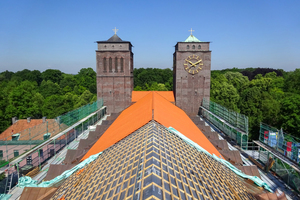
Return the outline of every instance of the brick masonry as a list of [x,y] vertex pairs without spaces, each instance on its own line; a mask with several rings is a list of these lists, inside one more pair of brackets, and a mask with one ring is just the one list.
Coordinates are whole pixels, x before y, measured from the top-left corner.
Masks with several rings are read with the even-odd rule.
[[104,103],[107,107],[107,113],[117,113],[122,111],[131,105],[131,94],[133,90],[133,54],[131,50],[132,46],[130,42],[98,42],[98,50],[96,50],[97,74],[97,98],[103,98]]
[[[175,52],[173,55],[173,88],[175,99],[176,105],[182,109],[188,114],[193,115],[198,114],[199,108],[202,102],[203,98],[210,99],[210,87],[211,65],[211,52],[209,49],[209,42],[178,42],[175,48]],[[203,63],[202,70],[195,74],[194,75],[187,72],[184,67],[185,61],[187,57],[192,55],[199,56]],[[196,47],[193,49],[193,45]],[[187,47],[189,44],[189,48]]]

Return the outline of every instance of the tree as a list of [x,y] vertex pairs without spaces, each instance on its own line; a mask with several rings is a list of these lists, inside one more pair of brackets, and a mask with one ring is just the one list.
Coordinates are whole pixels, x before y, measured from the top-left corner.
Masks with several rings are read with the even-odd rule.
[[284,131],[285,131],[299,138],[300,134],[300,95],[296,94],[293,94],[289,93],[283,98],[281,102],[280,119],[280,124]]
[[47,116],[47,118],[51,119],[59,116],[63,114],[64,113],[69,111],[70,110],[64,108],[68,105],[64,106],[64,100],[63,96],[59,95],[53,95],[46,98],[42,107],[42,112],[43,116]]
[[41,76],[42,76],[43,80],[47,81],[49,80],[53,82],[54,83],[60,83],[60,82],[63,78],[63,73],[59,70],[52,69],[48,69],[44,71]]
[[284,87],[286,92],[297,93],[295,94],[300,94],[300,69],[295,69],[295,71],[293,72],[288,74],[287,77],[287,78],[285,82],[285,86]]
[[224,75],[220,75],[216,78],[211,80],[211,90],[210,94],[211,96],[211,100],[229,109],[239,112],[239,110],[237,106],[239,99],[240,98],[237,90],[234,86],[229,83],[228,82]]
[[96,79],[96,72],[91,68],[82,68],[76,76],[75,74],[75,79],[77,83],[77,85],[81,86],[88,89],[91,93],[96,94],[97,90]]
[[19,118],[25,118],[33,116],[38,112],[33,106],[33,97],[35,97],[35,94],[37,90],[37,82],[23,81],[20,85],[15,88],[9,93],[8,100],[8,104],[5,110],[6,119],[11,120],[11,118],[16,116]]
[[61,90],[60,86],[56,83],[54,83],[50,80],[47,81],[43,80],[42,82],[39,90],[41,94],[42,94],[44,98],[46,98],[52,95],[60,95],[62,91]]
[[92,100],[95,95],[94,95],[88,90],[87,90],[82,93],[82,94],[75,103],[74,109],[75,108],[77,108],[92,102]]

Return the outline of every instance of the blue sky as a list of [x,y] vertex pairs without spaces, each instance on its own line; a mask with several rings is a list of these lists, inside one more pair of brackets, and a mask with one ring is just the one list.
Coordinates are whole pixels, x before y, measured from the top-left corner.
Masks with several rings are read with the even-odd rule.
[[81,1],[71,0],[29,0],[25,1],[16,0],[12,1],[0,1],[0,72],[5,70],[16,71],[26,69],[43,71],[47,69],[59,69],[64,72],[75,74],[82,68],[91,67],[96,69],[96,62],[95,51],[97,47],[95,41],[107,40],[114,34],[112,30],[115,26],[119,30],[117,34],[122,39],[133,43],[134,61],[134,67],[138,68],[143,67],[172,68],[172,58],[175,44],[180,41],[184,41],[190,34],[188,30],[192,28],[195,30],[193,34],[201,41],[210,41],[212,53],[212,70],[229,68],[266,67],[291,71],[300,66],[300,1],[296,0],[285,1],[281,0],[234,0],[228,0],[168,1],[138,1],[124,0],[120,1],[92,0]]

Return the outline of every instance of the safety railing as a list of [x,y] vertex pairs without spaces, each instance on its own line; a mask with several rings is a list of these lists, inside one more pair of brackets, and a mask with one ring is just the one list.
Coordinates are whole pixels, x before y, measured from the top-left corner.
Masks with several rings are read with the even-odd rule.
[[204,107],[224,120],[228,123],[244,132],[248,134],[248,117],[242,114],[236,112],[218,104],[212,101],[210,101],[204,98],[203,101],[202,106]]
[[268,125],[264,123],[260,123],[260,131],[259,140],[263,143],[271,147],[272,147],[279,152],[290,159],[300,164],[300,139],[291,135],[284,133],[282,129],[280,130],[274,127]]
[[75,123],[80,120],[99,109],[103,106],[103,100],[99,98],[99,100],[76,109],[65,114],[57,117],[54,119],[47,119],[43,121],[44,122],[33,127],[14,134],[8,137],[1,140],[0,143],[0,160],[2,160],[2,165],[0,161],[0,168],[16,158],[29,150],[61,132],[71,126]]
[[[32,172],[36,168],[42,169],[41,168],[48,160],[54,156],[71,142],[75,140],[79,135],[88,129],[88,127],[95,124],[106,115],[106,107],[102,107],[101,109],[95,111],[86,117],[78,121],[74,124],[63,131],[59,133],[55,136],[49,139],[38,145],[9,163],[10,167],[6,169],[7,176],[6,181],[5,188],[0,188],[0,193],[6,193],[15,185],[18,178],[22,176]],[[17,178],[10,179],[13,177],[19,177]]]
[[[243,115],[227,109],[226,108],[215,103],[214,102],[203,99],[203,103],[201,107],[200,106],[201,113],[204,117],[233,140],[239,145],[242,149],[247,150],[248,146],[248,131],[248,121],[248,117],[247,117]],[[245,130],[247,131],[242,131]]]

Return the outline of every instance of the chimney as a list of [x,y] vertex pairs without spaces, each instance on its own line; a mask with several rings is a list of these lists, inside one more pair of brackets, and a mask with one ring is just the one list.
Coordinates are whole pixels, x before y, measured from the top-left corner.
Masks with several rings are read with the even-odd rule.
[[17,117],[13,117],[12,120],[12,124],[15,124],[18,120],[18,118]]
[[31,119],[31,117],[28,117],[27,120],[28,123],[30,123]]
[[45,121],[46,122],[47,117],[45,116],[42,118],[44,124]]

